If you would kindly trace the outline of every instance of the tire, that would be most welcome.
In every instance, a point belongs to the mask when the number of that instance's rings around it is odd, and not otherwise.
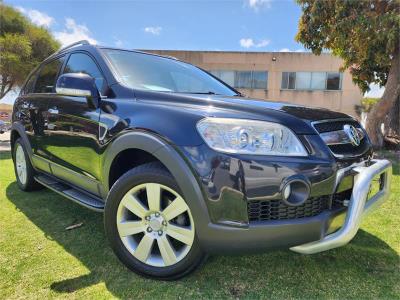
[[[14,144],[13,151],[13,155],[14,169],[17,183],[20,189],[24,191],[29,191],[38,190],[44,187],[37,182],[36,182],[34,178],[35,172],[32,166],[25,147],[23,143],[21,138],[18,138]]]
[[[149,163],[137,167],[129,171],[120,177],[112,187],[108,195],[105,208],[104,223],[106,235],[113,250],[121,262],[131,270],[146,277],[163,280],[176,280],[189,274],[205,261],[206,256],[200,247],[195,234],[195,225],[189,208],[184,200],[180,195],[180,190],[176,182],[169,172],[159,163]],[[123,227],[123,225],[135,225],[132,227]],[[177,232],[185,234],[182,235],[176,234]]]

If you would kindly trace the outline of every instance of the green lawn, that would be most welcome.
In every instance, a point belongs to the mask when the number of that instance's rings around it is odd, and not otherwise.
[[[348,246],[311,256],[300,255],[289,251],[275,251],[256,255],[211,257],[202,268],[189,277],[177,282],[162,282],[145,279],[130,272],[120,264],[108,246],[103,232],[102,215],[88,210],[75,204],[48,190],[29,193],[21,192],[17,187],[9,153],[0,152],[0,298],[46,298],[50,297],[65,298],[163,298],[186,299],[190,297],[201,298],[301,298],[305,299],[316,298],[381,298],[400,299],[400,263],[399,259],[400,245],[400,181],[399,162],[395,166],[390,200],[366,219],[356,238]],[[84,226],[67,232],[65,227],[82,221]]]

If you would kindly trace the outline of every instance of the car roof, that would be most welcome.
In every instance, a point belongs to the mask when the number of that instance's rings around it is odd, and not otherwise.
[[[44,63],[60,55],[61,54],[66,54],[72,51],[80,50],[101,49],[119,50],[123,51],[127,51],[136,53],[149,55],[159,57],[175,60],[180,61],[180,60],[174,57],[157,54],[133,49],[126,49],[114,47],[101,46],[93,44],[86,40],[82,40],[66,46],[58,50],[43,61],[43,63]]]

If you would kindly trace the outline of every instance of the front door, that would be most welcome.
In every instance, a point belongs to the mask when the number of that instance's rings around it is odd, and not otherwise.
[[[100,162],[99,143],[99,119],[100,113],[99,109],[90,108],[85,97],[78,97],[57,95],[55,98],[50,100],[48,104],[49,117],[46,150],[50,154],[52,165],[52,172],[55,176],[84,189],[96,195],[99,195]],[[95,78],[99,91],[103,91],[104,79],[97,65],[89,55],[82,52],[77,52],[70,55],[62,73],[85,73]]]

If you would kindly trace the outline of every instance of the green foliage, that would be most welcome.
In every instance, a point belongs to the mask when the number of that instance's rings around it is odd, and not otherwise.
[[[357,113],[360,117],[362,112],[369,113],[376,104],[377,103],[382,99],[378,98],[370,98],[366,97],[361,100],[361,104],[355,106],[356,113]]]
[[[341,57],[344,61],[343,69],[349,68],[355,82],[363,92],[368,91],[370,83],[376,83],[383,87],[386,83],[390,68],[392,56],[399,44],[400,27],[399,0],[366,0],[362,1],[356,0],[297,0],[302,9],[303,14],[299,22],[299,29],[295,39],[318,55],[325,49],[331,50],[333,54]]]
[[[0,3],[0,99],[4,97],[10,90],[22,84],[31,70],[52,53],[56,51],[60,45],[45,28],[37,26],[32,23],[20,13],[13,8],[4,4]]]

